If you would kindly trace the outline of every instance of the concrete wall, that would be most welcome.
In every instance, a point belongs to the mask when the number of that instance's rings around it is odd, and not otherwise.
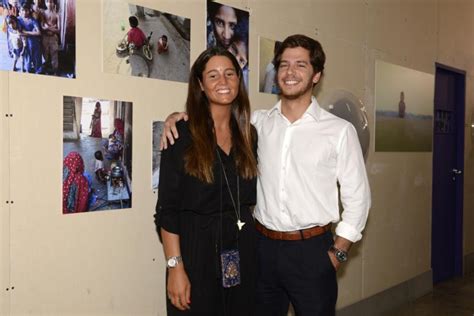
[[[153,219],[156,196],[151,189],[152,121],[164,119],[169,112],[183,109],[187,84],[106,74],[102,74],[102,7],[111,0],[77,0],[77,79],[73,80],[0,72],[0,265],[0,315],[165,315],[165,265],[161,247],[156,236]],[[342,308],[430,271],[432,153],[374,153],[374,66],[377,59],[433,74],[435,61],[465,70],[467,74],[465,196],[464,206],[465,254],[474,253],[474,231],[468,228],[474,220],[474,198],[470,193],[474,188],[474,157],[470,127],[473,106],[474,36],[474,0],[293,0],[235,0],[224,3],[250,11],[250,95],[253,109],[272,107],[276,100],[275,96],[258,93],[258,36],[279,40],[293,33],[301,33],[320,39],[328,56],[325,76],[317,89],[317,97],[322,98],[336,89],[348,89],[364,101],[368,111],[371,142],[367,165],[373,196],[373,205],[363,240],[352,249],[350,262],[339,274],[340,293],[338,307]],[[62,216],[61,207],[62,130],[62,95],[133,101],[133,170],[134,188],[133,209]],[[191,18],[191,62],[205,47],[205,0],[158,1],[136,0],[136,4]]]

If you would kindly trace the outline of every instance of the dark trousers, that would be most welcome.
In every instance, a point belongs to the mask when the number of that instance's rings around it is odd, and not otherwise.
[[[337,299],[337,284],[336,273],[327,252],[333,242],[332,233],[330,232],[306,240],[292,241],[271,240],[257,232],[257,308],[256,315],[286,316],[291,301],[297,316],[328,316],[335,315],[335,307]]]

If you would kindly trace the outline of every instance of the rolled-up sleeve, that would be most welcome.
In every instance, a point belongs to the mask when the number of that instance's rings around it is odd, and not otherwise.
[[[337,169],[337,178],[340,185],[340,195],[343,208],[342,219],[338,224],[336,228],[336,234],[353,242],[359,241],[362,237],[362,232],[365,227],[371,203],[371,194],[361,147],[354,127],[349,123],[343,131],[339,140],[338,148]]]
[[[160,228],[163,228],[167,231],[175,234],[179,234],[179,210],[178,205],[180,197],[180,181],[182,176],[181,163],[183,160],[181,147],[178,141],[175,145],[167,147],[169,148],[162,151],[160,166],[160,171],[158,193],[158,199],[156,207],[155,220],[156,228],[159,233]]]

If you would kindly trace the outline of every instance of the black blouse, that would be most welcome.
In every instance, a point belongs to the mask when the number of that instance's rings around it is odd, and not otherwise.
[[[161,156],[158,200],[156,208],[155,223],[158,229],[162,226],[166,231],[176,234],[180,234],[180,212],[190,212],[196,215],[218,215],[221,211],[221,197],[222,199],[222,211],[234,213],[232,202],[218,157],[215,159],[213,167],[214,183],[208,184],[196,178],[185,173],[184,166],[184,153],[192,141],[187,122],[182,121],[177,123],[179,137],[174,144],[163,151]],[[240,202],[242,210],[256,204],[256,178],[246,180],[239,177]],[[218,147],[217,147],[223,163],[234,199],[237,205],[237,177],[235,163],[232,152],[228,155]],[[256,156],[256,142],[255,140],[254,151]]]

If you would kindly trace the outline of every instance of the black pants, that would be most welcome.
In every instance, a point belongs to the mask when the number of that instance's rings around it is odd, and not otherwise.
[[[335,307],[337,299],[337,284],[336,273],[327,252],[333,242],[332,233],[330,232],[306,240],[292,241],[271,240],[257,232],[257,308],[256,315],[286,316],[291,301],[297,316],[328,316],[335,315]]]

